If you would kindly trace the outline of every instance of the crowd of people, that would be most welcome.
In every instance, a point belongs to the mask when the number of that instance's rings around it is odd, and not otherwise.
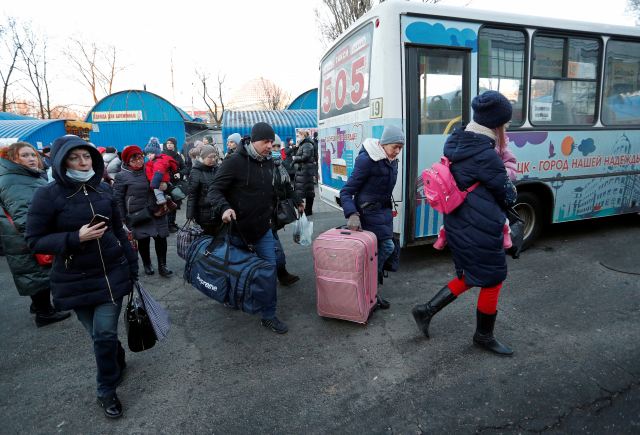
[[[119,153],[112,147],[101,149],[72,134],[58,138],[40,154],[32,145],[20,141],[0,150],[0,234],[18,294],[31,297],[30,310],[38,327],[68,319],[72,309],[92,339],[97,369],[97,398],[107,417],[118,418],[124,411],[116,392],[126,367],[125,352],[118,338],[117,326],[124,298],[138,279],[138,253],[147,276],[156,273],[151,258],[151,242],[153,238],[158,274],[168,278],[173,274],[167,265],[167,239],[176,228],[175,211],[186,201],[186,219],[199,225],[207,235],[216,235],[226,223],[235,222],[229,229],[230,242],[240,247],[250,243],[258,256],[276,266],[277,274],[269,285],[291,285],[300,279],[288,271],[274,213],[278,201],[291,200],[300,212],[311,216],[318,173],[317,138],[310,137],[308,131],[299,130],[296,138],[280,139],[269,124],[261,122],[254,125],[249,136],[229,135],[225,153],[210,135],[192,144],[188,138],[178,151],[176,138],[169,137],[162,144],[154,137],[143,148],[130,144]],[[462,189],[480,183],[459,208],[445,216],[442,237],[451,248],[457,276],[425,304],[416,306],[412,311],[416,324],[428,339],[431,318],[472,286],[482,287],[476,311],[477,327],[473,342],[496,355],[508,356],[514,351],[497,341],[493,334],[497,311],[498,295],[507,274],[504,248],[508,233],[504,208],[515,204],[516,192],[507,171],[513,155],[506,152],[505,130],[511,117],[511,104],[499,93],[490,91],[473,99],[474,122],[454,132],[445,143],[444,154],[452,163],[452,176]],[[373,231],[378,241],[379,284],[384,280],[382,266],[396,248],[393,231],[393,192],[398,176],[398,158],[407,142],[401,128],[389,124],[379,139],[366,139],[340,196],[348,229]],[[283,335],[290,328],[277,317],[277,292],[273,290],[273,298],[261,312],[261,326]],[[378,308],[388,309],[392,304],[378,295]],[[131,239],[137,243],[137,254]]]

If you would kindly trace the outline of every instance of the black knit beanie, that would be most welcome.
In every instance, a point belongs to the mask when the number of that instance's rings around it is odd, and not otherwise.
[[[487,91],[482,94],[475,97],[472,101],[472,107],[474,112],[473,119],[476,123],[488,128],[495,128],[503,125],[511,120],[512,112],[512,106],[508,99],[500,93],[496,91]]]
[[[253,127],[251,131],[251,142],[256,142],[262,140],[275,140],[275,133],[272,127],[268,124],[264,122],[257,122]]]
[[[174,137],[169,137],[166,142],[169,143],[167,142],[172,142],[174,146],[177,146],[177,139]]]

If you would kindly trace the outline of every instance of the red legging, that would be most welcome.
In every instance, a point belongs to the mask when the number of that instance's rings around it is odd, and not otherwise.
[[[501,283],[496,286],[487,288],[482,288],[478,300],[477,308],[482,312],[486,314],[494,314],[497,309],[498,298],[502,283]],[[467,286],[465,282],[465,276],[463,275],[461,279],[456,278],[448,283],[447,286],[455,296],[458,296],[473,286]]]

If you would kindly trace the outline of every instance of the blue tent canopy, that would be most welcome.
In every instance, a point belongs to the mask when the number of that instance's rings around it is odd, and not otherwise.
[[[66,135],[65,120],[50,120],[28,119],[20,119],[18,120],[0,120],[0,139],[11,139],[15,141],[22,141],[27,142],[39,149],[41,149],[46,146],[51,146],[54,140],[59,137]]]
[[[314,88],[303,93],[294,99],[284,110],[303,110],[310,109],[317,110],[318,94],[318,88]]]

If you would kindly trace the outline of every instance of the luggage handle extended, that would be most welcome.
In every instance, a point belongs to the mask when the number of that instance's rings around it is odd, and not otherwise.
[[[347,225],[341,225],[343,226],[338,226],[334,228],[336,229],[341,230],[345,229],[344,230],[361,232],[365,231],[361,229],[359,230],[350,230]],[[345,231],[341,231],[341,234],[346,234],[348,235],[352,233]]]

